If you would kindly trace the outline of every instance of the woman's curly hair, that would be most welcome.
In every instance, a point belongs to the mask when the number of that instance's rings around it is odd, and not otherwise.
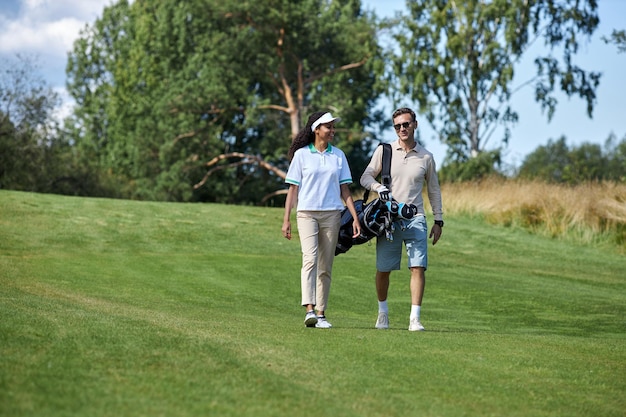
[[[312,124],[327,112],[315,112],[309,116],[308,120],[304,128],[300,130],[292,142],[288,152],[288,160],[291,161],[296,151],[301,148],[309,144],[314,142],[315,138],[315,134],[311,128]]]

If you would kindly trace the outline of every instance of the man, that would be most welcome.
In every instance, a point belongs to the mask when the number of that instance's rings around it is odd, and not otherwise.
[[[417,214],[412,220],[395,220],[393,239],[389,239],[384,235],[377,238],[376,249],[376,288],[379,304],[379,313],[375,328],[389,329],[387,298],[391,270],[400,270],[402,252],[402,243],[405,243],[410,273],[411,310],[409,320],[409,331],[423,331],[424,328],[420,321],[420,313],[425,283],[425,272],[427,265],[428,228],[426,222],[422,189],[426,185],[429,201],[432,208],[435,221],[429,236],[434,246],[442,235],[443,222],[441,193],[434,159],[432,154],[416,142],[414,135],[418,125],[414,111],[408,108],[400,108],[393,113],[392,120],[398,139],[392,143],[391,176],[391,190],[375,180],[382,170],[382,146],[376,149],[360,180],[361,185],[366,189],[376,191],[382,201],[390,201],[394,199],[400,203],[413,204],[417,207]]]

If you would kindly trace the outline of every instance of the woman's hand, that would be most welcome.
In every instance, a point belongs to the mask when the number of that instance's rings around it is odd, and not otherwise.
[[[355,238],[358,237],[361,233],[361,227],[360,223],[358,219],[354,219],[356,220],[353,220],[353,236],[351,237]]]
[[[289,220],[283,222],[282,230],[283,236],[289,240],[291,240],[291,224]]]

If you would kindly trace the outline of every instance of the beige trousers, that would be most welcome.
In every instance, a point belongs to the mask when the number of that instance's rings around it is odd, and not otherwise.
[[[302,305],[314,304],[317,311],[325,311],[327,307],[331,281],[332,270],[341,217],[341,211],[297,211],[297,225],[301,244],[302,256],[301,282],[302,300]]]

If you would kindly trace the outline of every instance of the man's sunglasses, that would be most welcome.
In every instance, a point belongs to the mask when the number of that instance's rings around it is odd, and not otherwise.
[[[403,122],[405,123],[398,124],[394,124],[393,126],[396,131],[399,131],[401,128],[408,129],[412,122]]]

